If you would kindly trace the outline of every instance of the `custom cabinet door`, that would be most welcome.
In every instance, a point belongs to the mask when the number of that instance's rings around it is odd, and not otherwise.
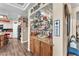
[[[41,56],[40,55],[40,40],[36,39],[35,40],[35,55]]]
[[[51,56],[52,54],[52,46],[47,44],[43,42],[41,42],[41,56]]]
[[[35,50],[33,49],[35,49],[34,46],[35,42],[34,44],[34,40],[35,39],[31,38],[30,42],[30,46],[31,52],[33,55]]]

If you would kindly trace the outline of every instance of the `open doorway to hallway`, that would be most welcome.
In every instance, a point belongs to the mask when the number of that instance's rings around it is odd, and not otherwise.
[[[28,43],[27,45],[28,41],[27,43],[28,37],[28,18],[27,13],[28,15],[26,8],[27,10],[26,5],[28,7],[29,6],[28,3],[22,3],[24,4],[20,3],[4,3],[0,4],[0,56],[23,56],[30,55],[27,49],[28,47]],[[21,7],[24,6],[26,7]]]

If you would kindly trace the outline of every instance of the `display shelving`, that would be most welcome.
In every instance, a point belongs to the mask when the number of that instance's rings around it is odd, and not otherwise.
[[[52,25],[52,14],[53,16],[52,12],[52,8],[50,8],[52,4],[47,4],[49,5],[46,4],[42,7],[44,7],[44,8],[40,7],[43,8],[38,10],[38,12],[36,9],[37,12],[33,14],[33,17],[32,14],[30,18],[34,20],[31,22],[31,31],[34,31],[38,33],[36,34],[42,34],[39,36],[42,36],[47,37],[45,35],[49,36],[49,34],[52,34],[52,28],[53,30]],[[44,6],[46,5],[48,6],[45,7]],[[49,8],[49,6],[50,6],[50,7]],[[50,13],[50,11],[51,11],[51,12]]]
[[[54,55],[52,54],[53,48],[52,50],[53,44],[52,36],[53,30],[53,17],[52,19],[53,13],[53,4],[49,3],[51,4],[42,3],[38,3],[36,4],[31,8],[30,8],[28,16],[29,22],[27,23],[31,26],[27,26],[30,27],[28,29],[30,33],[29,32],[28,38],[29,36],[28,41],[28,49],[35,55]],[[43,47],[50,47],[45,49],[46,48]]]

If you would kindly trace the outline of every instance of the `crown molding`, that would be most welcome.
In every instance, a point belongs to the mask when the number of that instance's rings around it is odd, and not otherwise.
[[[19,9],[23,11],[27,9],[26,8],[30,5],[29,3],[25,3],[21,8],[18,4],[14,4],[8,3],[6,4],[9,5]]]

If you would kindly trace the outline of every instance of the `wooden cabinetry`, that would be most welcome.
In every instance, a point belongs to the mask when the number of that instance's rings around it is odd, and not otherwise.
[[[33,55],[40,55],[40,41],[35,38],[31,38],[30,43],[30,48]]]
[[[35,50],[35,55],[40,55],[40,51],[41,45],[40,47],[41,42],[39,40],[35,39],[35,44],[34,42],[35,46],[34,48]]]
[[[48,43],[41,42],[41,56],[51,56],[52,54],[52,45],[46,44]]]
[[[36,39],[31,38],[30,43],[30,49],[32,54],[34,54],[34,40]]]
[[[35,37],[31,37],[30,44],[30,48],[33,55],[44,56],[52,56],[52,46],[54,46],[49,43],[48,45],[48,43],[44,41],[44,42]]]

